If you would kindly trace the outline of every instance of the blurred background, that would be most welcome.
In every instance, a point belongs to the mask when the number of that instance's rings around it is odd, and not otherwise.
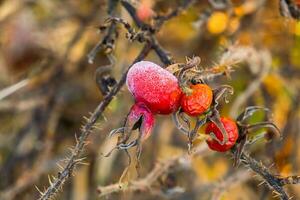
[[[79,133],[85,117],[95,109],[103,97],[97,86],[95,79],[95,72],[99,67],[109,65],[110,61],[102,50],[98,52],[93,63],[89,63],[87,55],[103,37],[98,28],[108,18],[107,7],[115,1],[97,0],[39,0],[1,0],[0,5],[0,162],[0,199],[36,199],[40,196],[35,186],[41,189],[48,187],[48,175],[56,175],[59,170],[57,163],[63,164],[63,160],[70,155],[69,148],[75,145],[75,134]],[[208,82],[213,87],[222,84],[233,85],[235,92],[228,104],[221,104],[221,114],[234,118],[249,105],[260,105],[272,109],[274,123],[279,127],[283,134],[283,140],[268,141],[262,140],[246,148],[248,152],[258,160],[262,161],[273,173],[285,176],[300,174],[300,141],[299,137],[300,125],[300,22],[290,18],[285,18],[280,15],[279,0],[231,0],[231,5],[224,7],[222,1],[197,1],[190,7],[179,15],[167,21],[156,35],[157,39],[165,50],[169,52],[176,62],[185,62],[186,57],[201,56],[201,67],[210,67],[216,65],[229,46],[238,45],[245,46],[245,50],[251,51],[253,56],[234,66],[234,70],[229,77],[219,77]],[[105,196],[104,199],[225,199],[235,200],[266,199],[276,199],[265,184],[258,186],[261,181],[243,166],[236,168],[232,166],[231,155],[205,150],[202,154],[186,159],[179,165],[169,170],[155,182],[150,190],[134,192],[129,191]],[[108,132],[116,128],[121,127],[133,101],[125,85],[97,122],[98,129],[95,129],[88,139],[84,154],[86,165],[80,165],[58,194],[57,199],[72,199],[77,200],[98,199],[97,187],[117,183],[128,161],[124,152],[116,152],[106,159],[101,155],[113,147],[116,141],[107,139]],[[140,173],[142,177],[146,176],[156,164],[187,152],[187,138],[177,130],[170,116],[157,116],[156,126],[152,135],[143,145]],[[118,26],[119,33],[113,52],[114,63],[110,74],[118,80],[124,71],[133,61],[140,51],[143,45],[137,42],[131,42],[125,37],[126,31],[122,26]],[[179,0],[169,1],[164,0],[130,1],[141,12],[140,19],[151,24],[151,16],[167,13],[183,2]],[[130,16],[121,5],[117,5],[114,15],[125,19],[137,30]],[[286,186],[288,193],[296,199],[300,199],[300,186]],[[164,65],[153,51],[145,59]],[[259,113],[250,120],[257,122],[264,117]],[[205,142],[198,141],[196,145],[205,145]],[[136,177],[132,168],[132,180]]]

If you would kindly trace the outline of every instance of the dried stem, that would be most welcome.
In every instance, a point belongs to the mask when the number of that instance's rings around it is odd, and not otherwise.
[[[202,155],[208,150],[206,145],[200,145],[200,146],[196,148],[194,152],[192,154],[186,153],[182,155],[169,159],[157,164],[145,177],[137,180],[131,181],[127,183],[118,183],[106,186],[99,186],[98,188],[99,196],[102,197],[115,193],[129,191],[135,192],[136,191],[141,191],[149,189],[151,189],[152,185],[163,175],[167,173],[171,168],[176,167],[177,167],[188,162],[192,157],[193,154],[193,156],[197,156]]]

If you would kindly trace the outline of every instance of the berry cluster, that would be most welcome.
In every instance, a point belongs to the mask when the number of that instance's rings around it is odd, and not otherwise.
[[[238,162],[244,146],[247,142],[247,136],[252,130],[260,128],[270,128],[275,133],[279,133],[278,129],[269,119],[263,122],[252,124],[247,124],[246,121],[253,113],[259,110],[269,111],[267,109],[255,106],[247,108],[236,120],[231,119],[227,117],[220,117],[217,107],[222,96],[228,92],[232,93],[232,87],[225,85],[218,87],[220,88],[213,89],[202,80],[196,79],[195,76],[188,76],[188,71],[197,65],[201,59],[197,60],[188,60],[187,65],[181,65],[179,70],[171,72],[162,68],[156,64],[148,61],[142,61],[133,65],[128,72],[127,77],[127,85],[129,90],[135,99],[135,103],[132,107],[126,119],[124,127],[115,130],[110,133],[111,136],[119,133],[118,143],[115,149],[121,149],[126,150],[131,147],[137,146],[137,155],[139,158],[141,151],[141,142],[147,139],[151,134],[154,124],[154,115],[159,114],[167,115],[173,113],[173,118],[176,125],[184,134],[188,136],[190,149],[195,138],[199,136],[199,128],[206,124],[204,137],[210,149],[220,152],[225,152],[233,148],[237,148],[235,161]],[[139,131],[139,137],[130,142],[131,132],[137,128]],[[196,125],[192,129],[190,120],[196,120]]]

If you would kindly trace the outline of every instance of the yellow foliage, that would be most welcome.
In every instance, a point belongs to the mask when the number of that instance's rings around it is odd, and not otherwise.
[[[300,67],[300,46],[298,46],[300,45],[296,46],[290,50],[290,60],[293,65],[299,69]]]
[[[194,38],[197,36],[197,30],[193,27],[192,23],[197,19],[196,10],[191,9],[190,12],[187,12],[167,22],[160,32],[158,36],[163,39],[169,41],[176,41],[176,43],[181,42],[185,42]]]
[[[294,148],[293,147],[294,140],[290,137],[286,139],[284,146],[281,150],[276,153],[275,157],[276,165],[280,172],[283,176],[288,175],[290,175],[292,171],[292,166],[288,163],[289,157],[293,152]]]
[[[295,25],[294,34],[298,36],[300,36],[300,21],[297,21]]]
[[[276,74],[270,74],[264,79],[263,83],[266,87],[268,93],[276,98],[274,103],[273,110],[273,119],[275,123],[279,128],[283,128],[286,122],[286,116],[290,108],[291,102],[285,87],[284,88],[284,83],[280,77]]]
[[[267,91],[272,95],[275,96],[280,92],[282,92],[283,81],[281,79],[278,75],[274,74],[271,74],[267,76],[266,77],[263,81],[263,83],[266,87]]]
[[[210,17],[207,22],[207,28],[210,33],[215,34],[219,34],[223,32],[224,32],[227,27],[229,19],[228,20],[228,15],[226,13],[217,11],[218,12],[214,12]]]
[[[287,117],[286,117],[290,108],[291,104],[291,101],[287,95],[278,95],[277,99],[275,101],[273,109],[273,116],[275,124],[280,128],[283,128],[286,123]]]

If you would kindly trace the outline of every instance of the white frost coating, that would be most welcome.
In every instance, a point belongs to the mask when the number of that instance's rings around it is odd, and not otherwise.
[[[141,61],[134,64],[128,71],[126,83],[129,90],[133,96],[142,96],[145,98],[151,98],[151,102],[158,102],[161,97],[161,92],[168,93],[173,91],[177,85],[178,81],[176,77],[168,71],[162,68],[158,65],[152,62],[148,61]],[[174,83],[176,84],[169,84]]]

